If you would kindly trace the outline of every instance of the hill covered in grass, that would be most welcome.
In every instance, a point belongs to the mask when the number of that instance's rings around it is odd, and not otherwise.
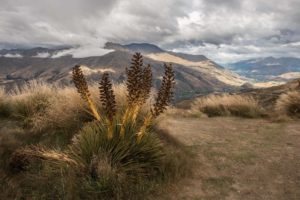
[[[106,54],[97,56],[87,56],[81,57],[73,56],[71,49],[51,49],[41,48],[4,50],[0,51],[0,85],[12,86],[16,83],[20,84],[35,79],[45,82],[66,85],[70,85],[71,81],[71,69],[77,64],[84,65],[88,80],[92,82],[98,80],[100,72],[109,72],[116,83],[122,83],[125,79],[125,68],[129,65],[132,55],[136,52],[141,52],[144,56],[144,63],[152,65],[154,87],[158,88],[161,81],[160,75],[163,71],[163,62],[172,63],[174,69],[177,82],[177,86],[175,92],[176,99],[183,99],[192,97],[199,93],[206,93],[216,91],[234,90],[245,82],[239,76],[230,72],[206,57],[202,55],[191,55],[166,51],[154,45],[145,43],[124,45],[111,43],[106,43]]]
[[[275,159],[288,153],[296,157],[299,150],[294,142],[298,140],[300,109],[300,100],[299,81],[294,81],[285,85],[264,89],[254,89],[250,88],[234,93],[217,93],[203,96],[192,100],[189,106],[171,106],[171,100],[174,93],[176,73],[170,64],[164,64],[164,70],[158,89],[152,90],[152,71],[150,65],[144,65],[141,54],[137,53],[132,57],[130,67],[126,71],[126,84],[113,84],[108,72],[103,72],[98,83],[88,84],[89,69],[78,65],[73,68],[71,74],[74,86],[65,86],[33,81],[11,91],[0,89],[0,198],[11,199],[140,199],[209,198],[220,198],[234,196],[238,198],[253,197],[246,192],[255,190],[256,181],[251,182],[243,180],[250,174],[235,172],[244,170],[255,171],[257,166],[268,169],[256,174],[263,178],[262,183],[269,182],[268,175],[279,175],[284,184],[289,182],[292,186],[277,193],[266,194],[262,191],[254,196],[261,197],[297,197],[297,182],[284,171],[296,169],[299,163],[290,158],[289,165]],[[273,182],[268,187],[275,191],[280,184]],[[270,165],[278,164],[279,169],[272,171]],[[282,140],[292,146],[292,150],[284,149],[286,144]],[[178,187],[182,188],[182,193],[171,191]],[[261,162],[269,156],[271,164]],[[281,152],[273,152],[272,148],[281,148]],[[251,148],[266,152],[261,155]]]
[[[300,59],[295,57],[283,57],[279,58],[269,57],[259,58],[241,61],[227,64],[228,68],[243,76],[260,81],[289,81],[296,78],[299,78],[300,66]]]

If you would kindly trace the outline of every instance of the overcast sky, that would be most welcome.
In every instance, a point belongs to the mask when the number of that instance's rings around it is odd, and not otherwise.
[[[107,41],[124,43],[139,42],[146,42],[155,44],[165,49],[196,54],[202,54],[218,62],[222,63],[255,57],[270,56],[293,56],[300,57],[300,0],[192,0],[57,0],[0,0],[0,48],[24,46],[81,45],[85,50],[90,49],[94,53]],[[104,51],[99,50],[99,54]]]

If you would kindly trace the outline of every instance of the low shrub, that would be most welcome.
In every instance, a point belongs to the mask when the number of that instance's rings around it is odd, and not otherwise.
[[[196,111],[196,110],[202,112],[206,114],[210,117],[219,116],[236,116],[250,118],[259,117],[263,115],[263,111],[256,100],[252,97],[251,96],[233,95],[225,94],[223,95],[211,95],[197,99],[192,105],[192,106],[191,110]]]
[[[50,103],[51,96],[53,92],[53,88],[46,84],[36,81],[32,81],[20,88],[16,88],[8,94],[9,93],[2,94],[0,98],[0,109],[2,112],[2,117],[11,118],[15,120],[22,121],[25,127],[28,127],[32,125],[33,120],[35,116],[45,112],[46,108],[49,107]],[[3,110],[1,107],[4,108],[6,114],[3,116]]]

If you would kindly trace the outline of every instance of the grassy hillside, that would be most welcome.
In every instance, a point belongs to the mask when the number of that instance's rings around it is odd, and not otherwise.
[[[125,85],[112,85],[108,74],[104,74],[98,84],[88,85],[79,67],[73,70],[75,87],[59,87],[38,82],[33,82],[10,93],[0,90],[0,199],[233,199],[298,199],[300,195],[298,189],[300,185],[299,181],[300,169],[298,156],[300,152],[299,143],[300,138],[299,113],[300,93],[296,81],[289,85],[261,90],[253,90],[237,94],[219,94],[207,96],[193,100],[190,106],[175,107],[167,109],[172,95],[173,77],[172,69],[165,64],[165,72],[160,90],[155,94],[151,89],[151,77],[147,67],[132,67],[127,73],[129,78]],[[268,101],[268,95],[273,95],[276,91],[277,95]],[[138,73],[134,70],[143,69]]]

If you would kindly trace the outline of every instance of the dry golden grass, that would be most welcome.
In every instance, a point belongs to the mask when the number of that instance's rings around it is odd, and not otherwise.
[[[5,93],[3,89],[0,90],[0,117],[6,117],[23,120],[25,125],[37,131],[40,131],[46,129],[69,129],[73,127],[79,127],[85,121],[92,120],[88,106],[84,103],[74,87],[60,87],[42,82],[32,81],[20,88],[16,87],[9,93]],[[124,110],[124,108],[127,104],[126,97],[126,86],[122,84],[118,85],[114,85],[113,88],[116,96],[117,106],[118,104],[117,110]],[[101,111],[102,107],[100,99],[98,86],[96,83],[92,83],[89,87],[91,95],[91,99],[95,102],[97,110]]]
[[[34,117],[45,111],[45,110],[50,104],[51,95],[53,94],[54,86],[49,86],[46,84],[37,81],[33,81],[21,87],[17,87],[13,89],[9,94],[5,94],[4,98],[6,102],[6,109],[10,112],[7,113],[7,117],[18,119],[23,121],[25,126],[28,126],[32,122]]]
[[[263,110],[262,109],[259,105],[257,100],[250,96],[234,95],[224,94],[222,95],[210,95],[205,97],[199,98],[192,104],[192,106],[191,110],[194,112],[202,112],[206,114],[210,117],[217,116],[227,116],[231,115],[234,116],[247,117],[252,118],[261,116],[263,114]]]
[[[3,88],[0,88],[0,118],[3,117],[7,117],[8,113],[9,115],[9,110],[7,106],[7,102],[8,104],[6,97],[5,92]]]
[[[10,93],[5,93],[3,88],[0,89],[0,117],[6,117],[23,120],[26,126],[30,127],[37,131],[48,129],[68,129],[81,126],[84,121],[90,121],[92,118],[88,106],[84,103],[74,87],[60,87],[42,82],[32,81],[27,84],[19,88],[17,87],[13,89]],[[127,106],[127,93],[125,84],[115,84],[113,87],[117,105],[117,111],[122,112]],[[91,83],[89,86],[91,97],[98,111],[100,112],[102,108],[99,93],[98,83]],[[142,116],[150,111],[150,106],[153,101],[153,92],[150,97],[142,107],[140,115]]]
[[[165,117],[171,117],[176,116],[186,118],[203,117],[207,116],[202,113],[198,111],[200,110],[196,110],[188,109],[190,110],[179,108],[173,107],[169,107],[165,112],[163,115]]]
[[[300,92],[298,91],[291,91],[281,95],[277,101],[275,106],[275,110],[278,115],[283,116],[295,117],[300,118]]]

